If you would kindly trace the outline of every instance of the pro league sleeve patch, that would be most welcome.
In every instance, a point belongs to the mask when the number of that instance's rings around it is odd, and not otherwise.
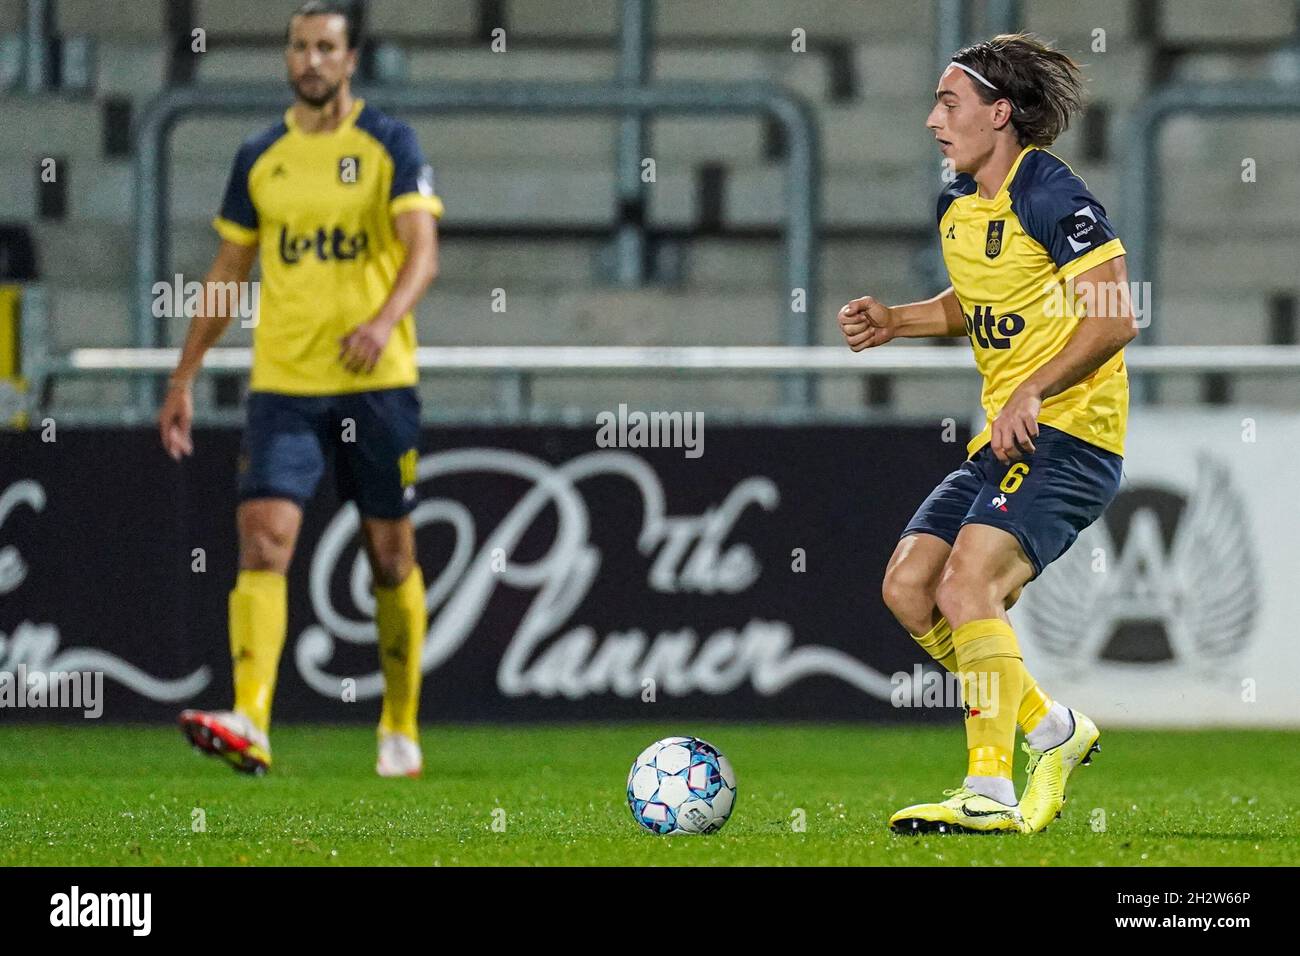
[[[427,163],[421,166],[417,179],[417,188],[419,193],[423,196],[433,196],[435,191],[433,167]]]
[[[1099,217],[1095,209],[1090,205],[1085,204],[1076,211],[1061,218],[1058,225],[1074,253],[1080,253],[1098,246],[1114,237],[1105,220]]]

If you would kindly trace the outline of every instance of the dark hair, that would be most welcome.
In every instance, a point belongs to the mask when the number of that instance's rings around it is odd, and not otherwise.
[[[359,48],[361,37],[363,8],[361,4],[347,0],[306,0],[291,14],[290,23],[293,17],[306,16],[338,15],[345,18],[346,24],[347,46],[350,51]],[[286,39],[289,34],[286,28]]]
[[[1083,82],[1079,64],[1031,33],[998,35],[989,40],[964,47],[953,56],[953,61],[970,67],[986,78],[997,89],[992,89],[973,79],[973,84],[983,103],[990,104],[1001,98],[1009,99],[1013,105],[1012,120],[1020,145],[1050,146],[1068,127],[1071,115],[1083,107]]]

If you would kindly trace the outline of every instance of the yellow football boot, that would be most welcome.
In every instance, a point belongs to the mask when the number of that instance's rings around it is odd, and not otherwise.
[[[1066,798],[1065,791],[1070,774],[1079,764],[1090,764],[1092,754],[1100,752],[1098,727],[1087,716],[1070,709],[1075,729],[1064,742],[1046,751],[1033,750],[1026,740],[1021,747],[1028,755],[1028,780],[1019,805],[1027,833],[1039,832],[1060,815]]]
[[[919,804],[902,809],[891,816],[888,827],[895,832],[906,834],[968,832],[974,833],[1023,832],[1023,823],[1020,809],[1016,806],[1007,806],[964,787],[942,791],[949,799],[941,803]]]

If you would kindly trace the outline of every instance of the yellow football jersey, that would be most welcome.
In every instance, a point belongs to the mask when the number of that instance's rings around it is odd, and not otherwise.
[[[259,245],[261,283],[253,337],[252,390],[299,395],[324,395],[414,385],[417,381],[415,321],[410,312],[399,321],[372,373],[350,373],[339,361],[341,338],[375,316],[390,294],[406,253],[392,225],[396,214],[421,208],[440,218],[444,209],[412,128],[357,100],[350,114],[330,133],[308,134],[296,126],[290,109],[282,122],[247,140],[239,149],[215,228],[223,238],[244,245]]]
[[[1125,253],[1102,206],[1064,162],[1046,150],[1028,146],[1019,156],[993,199],[982,198],[972,177],[963,173],[941,193],[936,214],[945,263],[964,317],[983,385],[981,402],[986,415],[986,425],[967,446],[971,456],[990,440],[991,424],[1018,385],[1065,346],[1082,316],[1065,284],[1091,268]],[[1128,409],[1128,384],[1122,349],[1089,377],[1043,402],[1038,421],[1122,456]]]

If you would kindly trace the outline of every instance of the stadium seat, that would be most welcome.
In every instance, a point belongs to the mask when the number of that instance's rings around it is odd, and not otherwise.
[[[794,28],[807,30],[809,47],[824,39],[906,38],[929,37],[933,35],[933,4],[885,4],[843,3],[836,0],[805,0],[795,7],[774,7],[763,4],[738,4],[728,9],[726,17],[720,17],[716,8],[690,0],[662,0],[656,5],[655,34],[664,38],[717,36],[763,38],[777,37],[788,43]],[[561,6],[583,7],[581,0],[566,0]],[[511,10],[533,5],[515,1]]]
[[[1162,37],[1177,42],[1285,39],[1294,35],[1297,23],[1297,6],[1289,0],[1255,0],[1250,4],[1248,16],[1236,6],[1218,3],[1213,0],[1182,0],[1178,3],[1164,5],[1162,9]]]
[[[1222,237],[1190,233],[1166,233],[1160,249],[1158,281],[1189,292],[1227,292],[1244,293],[1274,287],[1279,283],[1288,288],[1296,289],[1300,281],[1296,274],[1294,251],[1288,241],[1280,242],[1275,238],[1232,237],[1231,255],[1225,253],[1226,240]]]
[[[1067,37],[1090,37],[1097,28],[1106,30],[1107,47],[1116,41],[1133,40],[1134,12],[1132,0],[1093,0],[1087,4],[1081,4],[1073,0],[1037,0],[1023,5],[1025,28],[1060,43],[1063,48],[1068,48]]]
[[[112,15],[106,15],[106,5],[100,0],[59,0],[53,6],[55,10],[57,32],[61,34],[86,34],[101,40],[120,40],[162,42],[165,37],[166,20],[165,13],[169,0],[113,0]]]
[[[1255,290],[1235,295],[1194,295],[1176,285],[1160,301],[1157,333],[1162,344],[1177,345],[1258,345],[1267,343],[1265,298]]]
[[[463,163],[474,165],[483,161],[500,163],[504,160],[560,167],[574,163],[609,166],[616,141],[615,120],[559,117],[550,120],[513,117],[416,114],[408,118],[440,180],[444,178],[447,164]]]
[[[15,221],[29,221],[36,215],[36,158],[25,161],[7,160],[0,164],[0,174],[7,187],[0,191],[0,218]]]
[[[0,36],[9,33],[16,33],[21,31],[26,23],[23,5],[11,3],[0,6]]]
[[[284,74],[284,55],[282,49],[267,47],[232,47],[212,49],[196,58],[196,78],[198,82],[209,84],[225,83],[272,82]]]
[[[394,0],[385,3],[371,4],[368,15],[368,29],[374,36],[423,42],[432,32],[441,35],[460,35],[468,39],[474,35],[478,24],[479,3],[475,0],[439,0],[433,4],[420,0]]]
[[[849,169],[861,176],[864,169],[878,165],[903,166],[916,170],[918,157],[928,164],[937,183],[942,161],[931,132],[924,127],[925,118],[933,104],[932,96],[921,95],[911,99],[883,98],[867,93],[863,101],[840,105],[825,105],[819,112],[822,144],[826,163],[831,167]]]
[[[120,40],[111,39],[97,44],[95,54],[97,68],[95,93],[100,97],[118,95],[129,97],[140,108],[165,85],[169,56],[163,45],[156,40],[124,39]]]
[[[409,79],[413,82],[464,81],[492,82],[525,81],[607,82],[615,76],[618,56],[612,47],[606,50],[546,49],[522,48],[496,54],[485,44],[480,47],[456,47],[412,51],[408,57]]]
[[[285,33],[286,21],[286,11],[294,7],[263,2],[259,0],[195,0],[194,26],[200,26],[213,35],[234,35],[282,39]]]
[[[5,122],[5,152],[8,157],[22,156],[34,158],[63,155],[78,157],[98,154],[102,144],[101,110],[94,102],[49,94],[33,98],[22,94],[0,95],[0,110]]]

